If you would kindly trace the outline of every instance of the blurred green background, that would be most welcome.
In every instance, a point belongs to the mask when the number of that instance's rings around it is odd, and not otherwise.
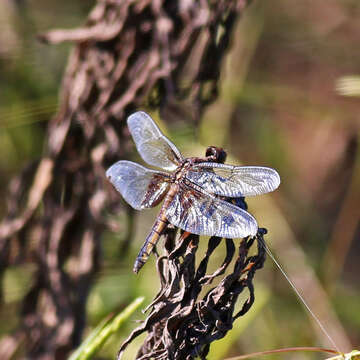
[[[269,229],[267,243],[340,348],[345,351],[360,347],[360,238],[359,216],[360,186],[359,129],[360,96],[360,4],[358,0],[334,1],[310,1],[281,0],[274,2],[254,1],[237,24],[222,73],[219,99],[208,108],[197,129],[190,124],[178,122],[166,128],[169,137],[185,155],[201,156],[208,145],[223,146],[229,153],[228,163],[271,166],[279,171],[283,183],[275,193],[248,200],[249,210],[257,218],[259,225]],[[0,195],[4,198],[10,178],[25,165],[42,154],[47,121],[56,112],[59,88],[71,45],[46,46],[36,41],[36,34],[55,28],[73,28],[83,23],[94,1],[20,1],[1,0],[0,6]],[[276,266],[268,259],[263,270],[258,272],[255,281],[256,303],[247,316],[239,320],[228,336],[212,346],[208,359],[218,359],[262,350],[295,346],[332,346],[309,316]],[[140,295],[145,296],[146,305],[158,291],[153,256],[137,277],[132,272],[132,263],[156,215],[157,209],[135,214],[136,231],[127,260],[119,260],[119,250],[125,235],[106,233],[103,240],[103,266],[88,301],[88,323],[89,329],[112,311],[117,311]],[[19,321],[19,305],[31,280],[31,264],[7,270],[2,286],[5,297],[0,309],[0,334],[4,335],[16,328]],[[102,350],[101,357],[113,359],[120,344],[137,324],[131,320]],[[125,358],[131,360],[143,338],[139,338],[127,351]],[[318,358],[322,355],[286,354],[287,359]],[[0,202],[0,216],[5,214],[5,202]],[[125,219],[120,216],[113,218],[125,227]],[[132,319],[141,319],[145,316],[139,312]]]

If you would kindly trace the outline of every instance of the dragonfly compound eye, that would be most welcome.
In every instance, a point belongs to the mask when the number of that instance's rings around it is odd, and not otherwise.
[[[226,160],[227,155],[224,149],[214,146],[209,146],[206,151],[206,157],[212,157],[216,163],[224,163]]]

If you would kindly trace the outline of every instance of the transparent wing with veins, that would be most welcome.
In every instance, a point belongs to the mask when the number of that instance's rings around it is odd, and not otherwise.
[[[212,236],[217,236],[227,238],[242,238],[250,235],[254,236],[257,232],[258,227],[255,219],[247,212],[238,207],[213,196],[210,196],[192,187],[181,184],[181,189],[175,195],[166,212],[166,216],[169,222],[178,227],[194,234]]]
[[[274,169],[266,167],[250,166],[234,166],[223,164],[206,162],[194,165],[186,174],[187,179],[196,184],[209,193],[234,198],[239,197],[259,195],[273,191],[280,185],[280,176]]]
[[[161,202],[169,188],[169,175],[165,173],[152,170],[130,161],[118,161],[107,170],[106,175],[110,181],[128,203],[134,208],[138,210],[155,206]]]
[[[144,161],[153,166],[168,170],[175,170],[181,162],[183,158],[180,152],[173,143],[162,134],[160,130],[150,116],[144,112],[140,111],[129,116],[127,121],[130,132],[134,140],[137,149]]]

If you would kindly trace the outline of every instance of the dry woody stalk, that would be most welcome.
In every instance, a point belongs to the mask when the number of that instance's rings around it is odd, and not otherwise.
[[[256,237],[249,237],[235,242],[231,239],[222,239],[218,237],[211,237],[208,242],[208,246],[204,256],[197,254],[199,240],[199,236],[183,232],[176,240],[176,229],[170,227],[164,235],[164,242],[165,254],[157,259],[157,271],[161,280],[160,289],[154,300],[148,307],[149,314],[143,324],[134,330],[127,340],[123,343],[120,349],[118,359],[120,359],[126,348],[135,338],[147,331],[147,336],[136,357],[137,360],[154,359],[158,360],[173,359],[184,359],[189,360],[197,358],[206,359],[211,343],[222,338],[231,330],[236,319],[244,315],[248,312],[255,300],[253,281],[256,271],[263,266],[266,256],[263,237],[267,231],[260,227]],[[222,264],[211,273],[207,274],[208,265],[211,257],[222,242],[225,242],[226,251]],[[235,308],[239,295],[246,291],[248,295],[236,313]],[[249,255],[249,251],[255,242],[257,249],[255,255]],[[196,267],[196,254],[202,258]],[[217,278],[218,285],[211,287],[212,283]]]
[[[38,37],[49,45],[67,41],[75,43],[63,79],[58,113],[49,121],[43,157],[26,166],[10,183],[7,201],[8,211],[0,226],[0,276],[9,266],[32,263],[34,269],[32,286],[22,301],[20,326],[0,341],[0,358],[9,359],[20,349],[27,359],[66,359],[69,353],[79,344],[86,321],[85,306],[88,294],[101,263],[101,237],[106,227],[116,231],[116,225],[103,216],[105,209],[130,211],[120,204],[116,195],[106,183],[105,169],[119,157],[126,158],[131,148],[124,120],[129,114],[145,105],[161,112],[165,119],[176,115],[186,119],[199,119],[206,106],[216,99],[220,70],[236,20],[248,3],[244,0],[194,1],[128,1],[98,0],[83,27],[71,30],[54,30]],[[188,113],[184,114],[184,109],[193,109]]]

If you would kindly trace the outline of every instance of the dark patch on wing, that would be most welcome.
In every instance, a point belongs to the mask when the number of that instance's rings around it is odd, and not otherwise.
[[[222,221],[228,226],[230,227],[235,221],[234,217],[231,215],[226,215],[222,217]]]
[[[163,175],[155,174],[150,182],[141,205],[147,208],[157,206],[164,198],[169,188],[169,183],[166,178],[165,179]]]
[[[216,210],[216,208],[213,202],[203,202],[200,207],[200,211],[206,218],[210,218],[214,213]]]

